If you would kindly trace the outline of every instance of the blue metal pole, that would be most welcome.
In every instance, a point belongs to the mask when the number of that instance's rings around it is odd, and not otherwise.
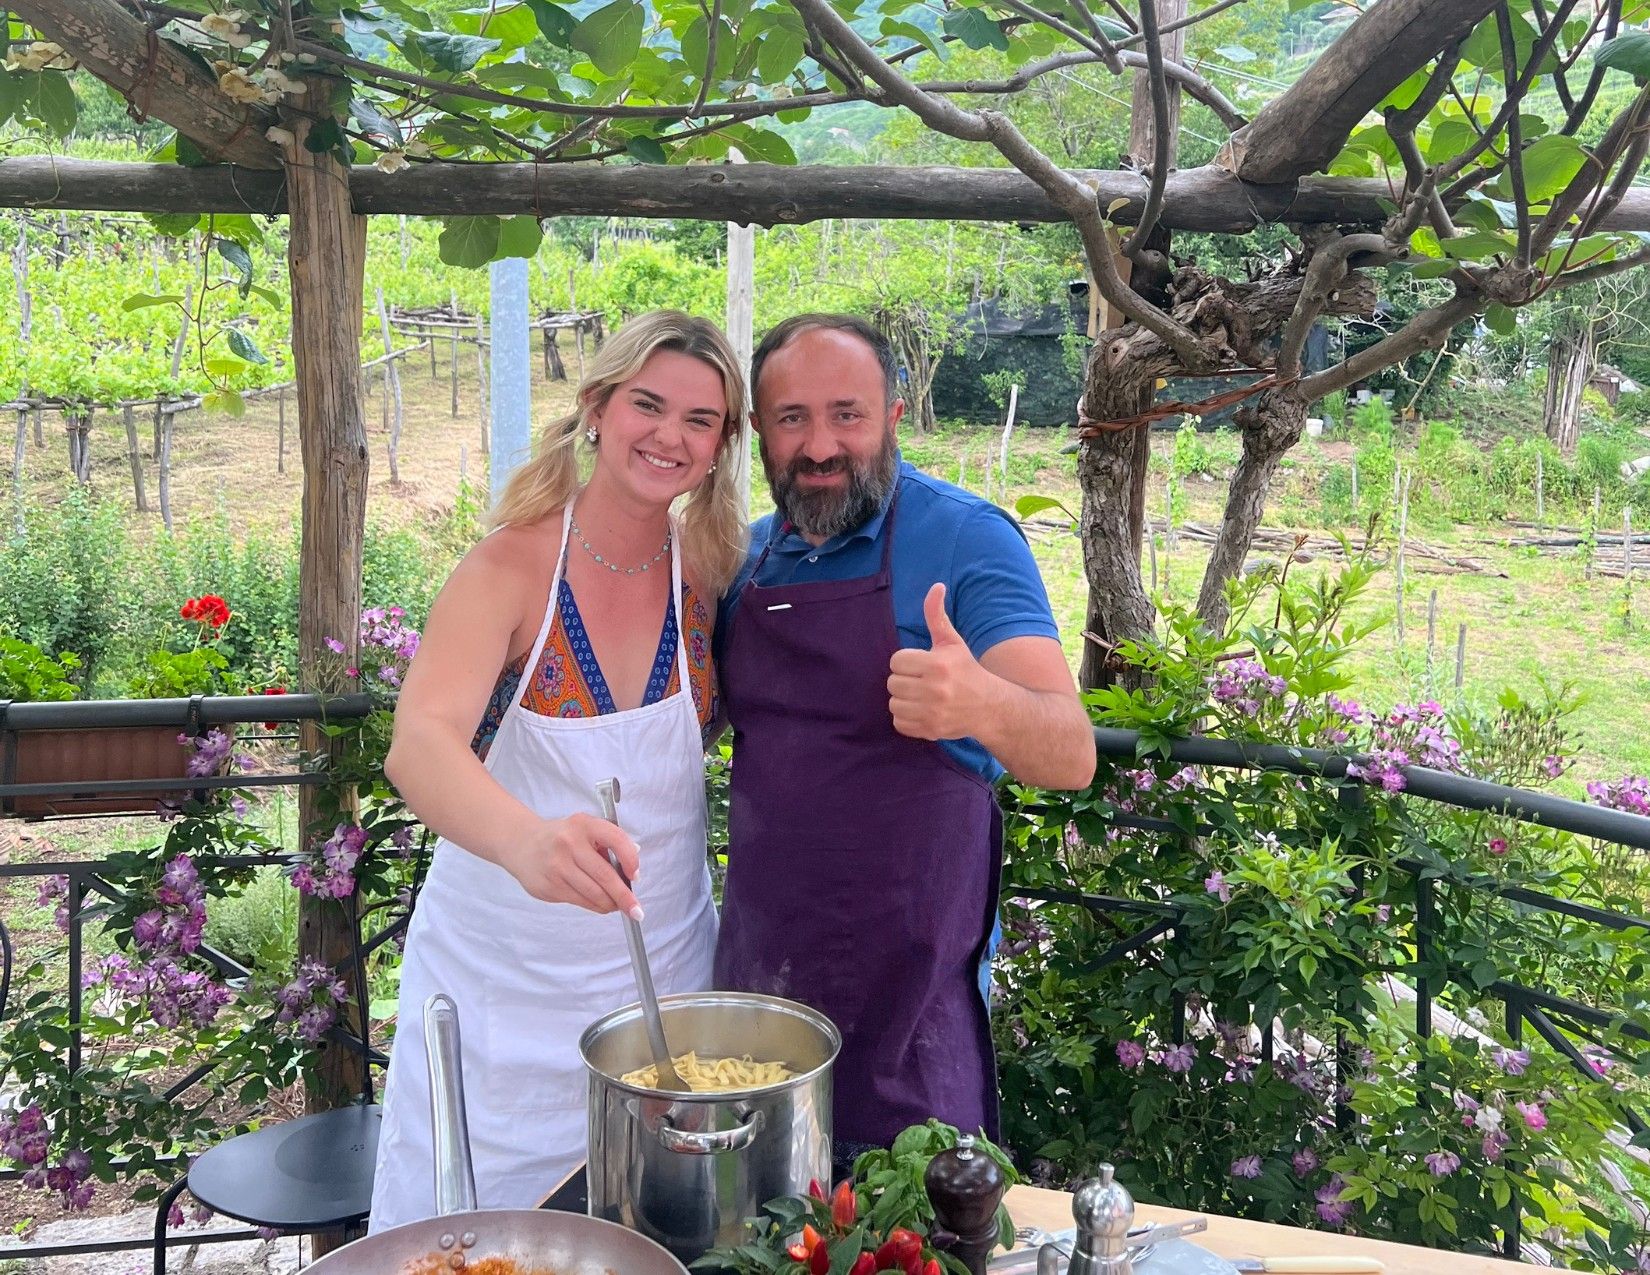
[[[530,450],[531,410],[528,281],[528,261],[522,257],[492,262],[490,269],[491,419],[490,496],[496,502],[514,468],[526,458]]]

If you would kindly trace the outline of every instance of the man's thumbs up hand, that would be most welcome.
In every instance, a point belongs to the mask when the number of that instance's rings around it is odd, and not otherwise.
[[[930,740],[955,739],[974,735],[973,718],[979,707],[986,675],[945,611],[945,584],[935,583],[924,599],[924,614],[932,642],[928,650],[902,649],[892,654],[888,684],[892,722],[898,732],[909,737]]]

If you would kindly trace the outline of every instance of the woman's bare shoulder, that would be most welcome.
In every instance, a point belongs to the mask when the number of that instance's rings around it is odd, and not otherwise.
[[[506,525],[485,536],[464,556],[454,574],[494,581],[507,580],[521,582],[543,576],[550,558],[556,552],[560,523],[558,510],[531,523]]]

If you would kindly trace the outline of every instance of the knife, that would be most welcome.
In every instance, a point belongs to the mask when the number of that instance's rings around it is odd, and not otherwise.
[[[1232,1263],[1238,1272],[1290,1273],[1294,1275],[1378,1275],[1386,1269],[1379,1259],[1364,1257],[1326,1256],[1290,1256],[1284,1257],[1236,1259]]]

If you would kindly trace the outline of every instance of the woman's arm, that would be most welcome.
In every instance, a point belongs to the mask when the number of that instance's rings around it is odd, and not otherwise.
[[[602,914],[619,909],[640,916],[637,899],[606,859],[606,847],[614,848],[627,878],[634,879],[638,866],[637,847],[621,829],[589,814],[543,819],[498,784],[474,753],[471,742],[518,628],[536,634],[540,616],[525,614],[543,587],[529,566],[538,556],[526,551],[518,533],[504,531],[477,546],[460,564],[437,597],[398,701],[393,739],[384,771],[416,815],[433,831],[510,872],[528,893],[545,901],[572,903]]]

